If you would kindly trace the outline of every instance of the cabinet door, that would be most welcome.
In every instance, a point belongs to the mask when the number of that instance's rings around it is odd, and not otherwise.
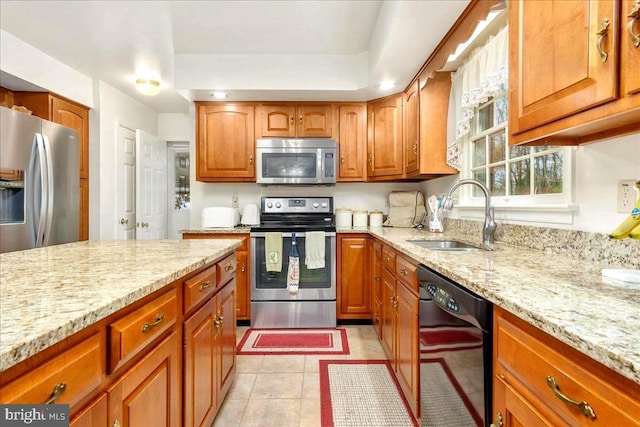
[[[89,179],[88,169],[89,161],[89,113],[88,108],[51,96],[51,120],[56,123],[66,126],[77,131],[79,139],[79,177]]]
[[[236,335],[236,282],[234,278],[224,287],[216,297],[217,311],[214,323],[217,329],[214,333],[214,345],[217,352],[217,358],[216,387],[218,391],[217,409],[221,406],[222,402],[228,391],[235,375]]]
[[[246,105],[213,105],[199,104],[198,109],[196,157],[197,161],[196,168],[197,179],[201,181],[251,181],[255,179],[254,156],[255,141],[254,136],[254,107]]]
[[[308,105],[302,105],[297,107],[297,137],[332,137],[332,110],[333,108],[331,104],[310,104]]]
[[[510,45],[509,82],[510,132],[515,134],[610,101],[617,97],[619,25],[618,16],[619,3],[614,1],[578,1],[553,0],[549,1],[514,1],[509,9]],[[607,54],[606,58],[600,55],[599,49]]]
[[[568,424],[553,423],[548,420],[532,405],[522,396],[502,381],[494,380],[494,424],[506,427],[525,427],[529,426],[544,427],[560,427]]]
[[[158,427],[179,426],[182,406],[180,375],[181,369],[179,354],[180,348],[180,342],[179,335],[174,332],[119,379],[108,391],[108,399],[109,425],[119,425],[123,427],[153,426]]]
[[[214,324],[216,309],[216,300],[214,297],[184,322],[184,426],[211,424],[215,416],[217,407],[217,389],[215,381],[216,370],[215,363],[215,354],[214,335],[216,331]]]
[[[288,105],[262,105],[258,107],[258,137],[266,138],[275,137],[295,137],[296,133],[296,123],[295,119],[296,113],[296,109],[294,105]]]
[[[79,217],[79,241],[88,240],[89,236],[89,179],[81,178],[79,180],[79,210],[80,208]]]
[[[339,150],[340,160],[338,181],[364,181],[366,177],[364,166],[366,155],[366,145],[365,141],[366,133],[366,114],[364,105],[339,105]]]
[[[415,415],[418,413],[419,382],[420,355],[419,350],[419,301],[418,296],[409,291],[408,289],[398,283],[397,288],[397,371],[396,375],[404,391],[410,406]]]
[[[381,275],[382,271],[382,265],[380,259],[374,255],[372,263],[373,266],[371,275],[372,291],[372,323],[379,337],[381,336],[380,327],[381,329],[382,291],[382,279]]]
[[[104,392],[100,397],[74,417],[71,421],[69,427],[107,427],[107,396]]]
[[[405,174],[410,175],[418,172],[419,166],[419,99],[418,80],[403,94],[403,129],[404,133],[403,137],[404,149],[404,170]]]
[[[403,172],[402,120],[402,96],[398,95],[369,103],[367,108],[368,114],[368,176],[375,177],[382,177],[386,176],[395,177],[401,176]]]
[[[340,236],[338,244],[339,246],[337,257],[339,261],[339,285],[338,289],[339,297],[339,318],[346,319],[357,319],[355,318],[368,319],[371,315],[371,296],[367,273],[368,267],[368,239],[365,237],[352,237]]]
[[[237,284],[236,289],[236,319],[248,320],[250,317],[250,299],[249,294],[250,290],[249,286],[250,284],[249,263],[248,256],[246,251],[236,251],[237,266],[236,275],[236,280]]]
[[[622,96],[628,96],[632,94],[640,97],[640,0],[622,0],[622,14],[623,19],[622,26],[623,33],[621,35],[621,80]]]
[[[382,309],[381,332],[381,344],[392,366],[395,371],[396,327],[396,309],[395,305],[396,289],[396,282],[394,277],[383,267],[382,276]]]

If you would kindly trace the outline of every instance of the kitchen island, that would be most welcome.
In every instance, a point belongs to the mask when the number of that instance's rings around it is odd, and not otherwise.
[[[214,416],[232,381],[235,371],[235,249],[242,241],[234,239],[181,241],[159,240],[88,241],[4,254],[0,255],[0,403],[20,402],[39,403],[49,400],[70,404],[72,418],[109,419],[109,425],[121,421],[124,414],[137,414],[139,422],[161,425],[181,425],[184,409],[185,417]],[[192,393],[183,390],[192,388],[201,381],[213,382],[212,386],[202,385],[214,391],[205,403],[206,414],[195,413]],[[202,354],[192,343],[196,338],[202,347],[207,338],[204,334],[194,337],[186,333],[202,322],[210,327],[209,349]],[[204,376],[190,363],[195,360],[216,368],[216,375]],[[166,410],[145,407],[145,399],[158,399],[158,405],[166,404]]]

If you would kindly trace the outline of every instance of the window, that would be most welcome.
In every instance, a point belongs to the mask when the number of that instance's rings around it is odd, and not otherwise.
[[[536,196],[561,195],[555,199],[561,198],[564,203],[564,169],[563,164],[565,149],[558,147],[529,147],[517,146],[509,147],[507,126],[508,114],[507,96],[506,94],[491,99],[477,107],[472,121],[469,139],[469,176],[485,184],[490,190],[492,197],[501,198],[503,202],[520,198],[520,204],[529,203],[537,203],[536,199],[544,203],[554,200]],[[474,186],[471,197],[482,197],[481,190]]]

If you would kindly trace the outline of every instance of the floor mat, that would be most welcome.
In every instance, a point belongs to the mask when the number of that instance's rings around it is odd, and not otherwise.
[[[460,350],[478,348],[482,346],[482,334],[477,328],[469,327],[447,327],[421,327],[419,335],[420,337],[420,352],[425,353],[438,352],[444,350],[450,351],[453,350]]]
[[[443,359],[423,359],[420,366],[421,384],[421,406],[423,410],[421,417],[421,427],[463,427],[482,426],[482,419],[452,374],[449,368]]]
[[[392,426],[396,427],[409,426],[418,426],[399,387],[388,361],[384,360],[320,360],[321,426],[326,427],[367,427]]]
[[[342,355],[349,354],[349,348],[345,329],[248,329],[244,335],[237,347],[237,355],[267,355],[280,354],[285,355],[308,354],[329,355],[327,354]]]

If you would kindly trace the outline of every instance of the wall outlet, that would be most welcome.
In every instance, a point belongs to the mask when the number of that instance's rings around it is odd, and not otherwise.
[[[635,184],[635,180],[623,180],[618,182],[617,213],[630,213],[635,206],[638,195],[636,191]]]
[[[232,208],[239,208],[238,200],[238,196],[236,192],[234,192],[232,196]]]

